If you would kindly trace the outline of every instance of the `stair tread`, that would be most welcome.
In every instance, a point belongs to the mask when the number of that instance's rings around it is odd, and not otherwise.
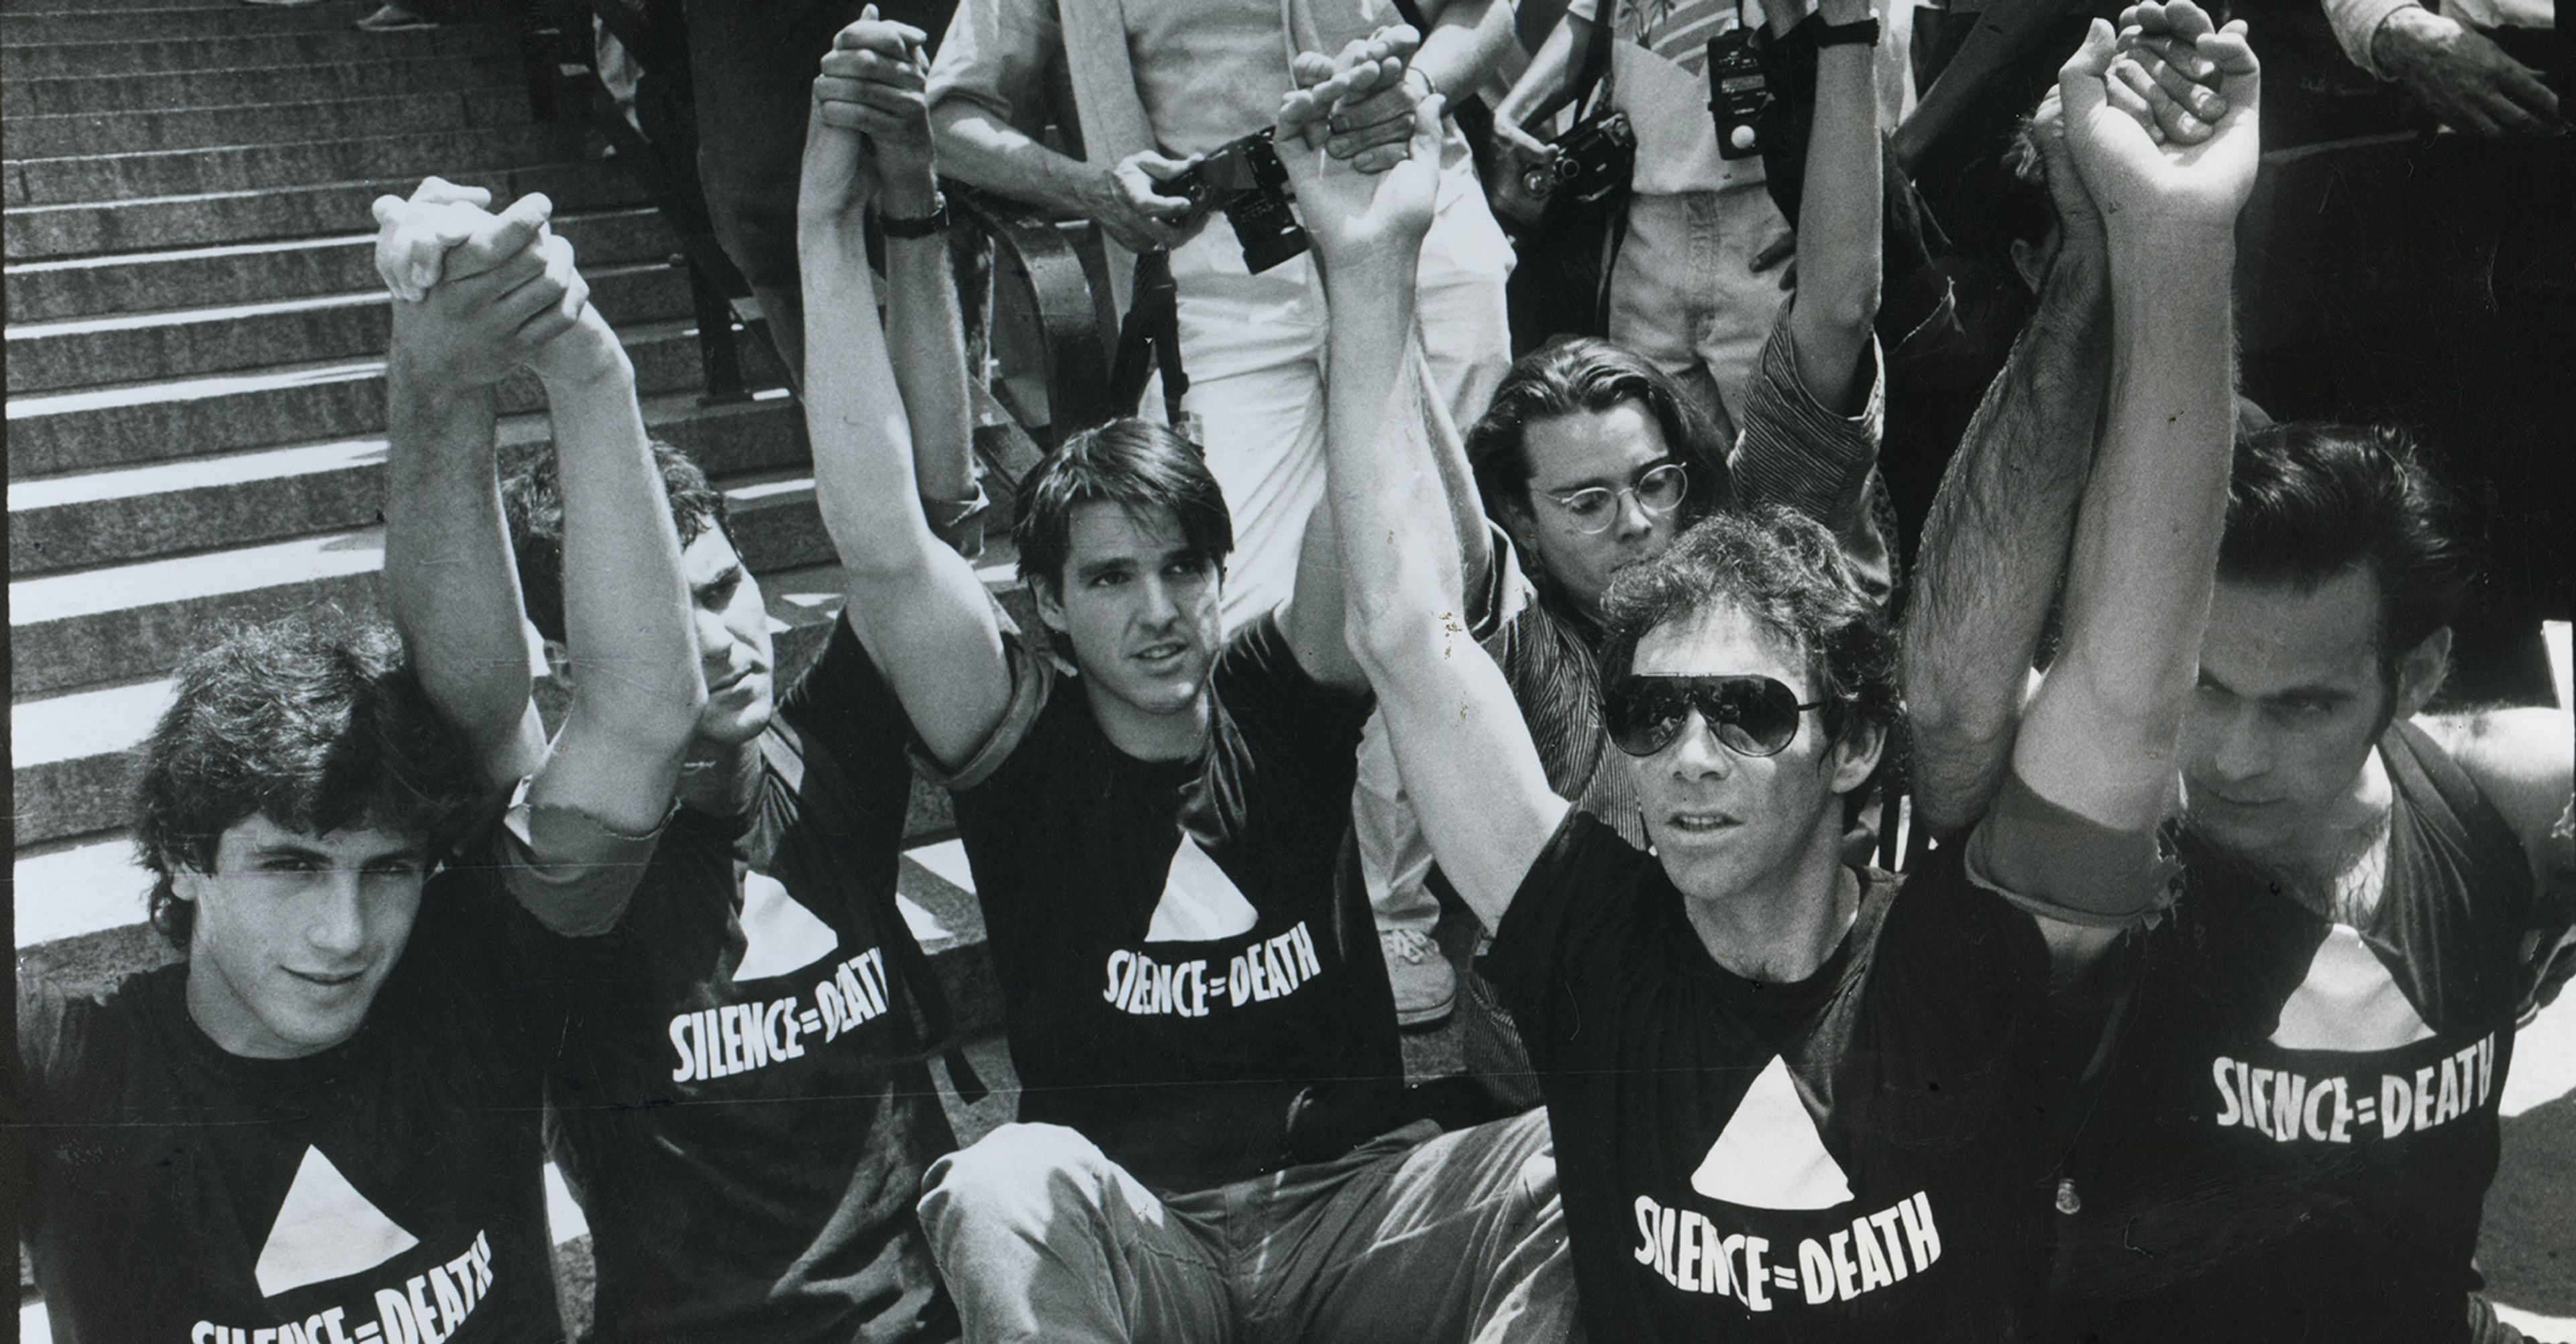
[[[4,409],[10,421],[76,413],[103,408],[199,400],[262,390],[361,380],[382,375],[387,363],[382,356],[355,359],[339,358],[283,364],[255,370],[184,378],[132,380],[67,391],[13,395]],[[689,337],[695,330],[686,318],[633,324],[619,333],[629,347],[641,342]]]
[[[390,293],[377,290],[131,312],[13,324],[4,329],[6,341],[32,340],[91,333],[182,326],[280,314],[389,306]],[[662,261],[609,263],[584,269],[584,276],[594,282],[604,277],[647,274],[668,269]]]
[[[221,486],[234,486],[311,474],[383,461],[390,444],[382,433],[248,449],[10,481],[6,494],[10,513]],[[658,433],[668,433],[678,422],[727,409],[699,407],[695,393],[676,393],[642,398],[647,427]],[[498,440],[503,447],[545,441],[550,431],[544,411],[505,414],[498,422]]]

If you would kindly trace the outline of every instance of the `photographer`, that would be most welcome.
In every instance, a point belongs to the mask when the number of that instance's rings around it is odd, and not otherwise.
[[[1689,0],[1672,4],[1613,0],[1608,106],[1624,113],[1635,138],[1633,178],[1609,284],[1607,337],[1645,356],[1685,385],[1699,409],[1730,431],[1742,416],[1744,391],[1786,287],[1778,267],[1789,255],[1790,229],[1766,191],[1762,158],[1747,145],[1723,144],[1710,111],[1709,45],[1750,52],[1763,12],[1728,0]],[[1575,0],[1494,114],[1513,174],[1553,168],[1557,152],[1522,127],[1536,109],[1559,93],[1601,21],[1598,0]]]
[[[1095,220],[1114,245],[1110,269],[1123,287],[1130,253],[1168,247],[1178,292],[1179,341],[1190,383],[1185,405],[1235,518],[1237,544],[1224,613],[1229,629],[1266,611],[1289,591],[1303,524],[1322,492],[1322,294],[1306,257],[1254,274],[1222,215],[1175,225],[1190,203],[1164,186],[1202,156],[1268,124],[1291,85],[1290,50],[1379,56],[1385,73],[1333,116],[1334,153],[1377,171],[1400,156],[1413,96],[1477,87],[1510,38],[1509,6],[1469,0],[1427,5],[1429,34],[1371,47],[1373,7],[1351,0],[1133,3],[1117,8],[1034,0],[966,0],[953,20],[932,71],[930,90],[943,170],[977,188]],[[1486,206],[1464,140],[1452,129],[1442,142],[1442,213],[1423,258],[1424,321],[1436,379],[1453,415],[1463,422],[1481,408],[1509,361],[1503,291],[1512,253]],[[1027,132],[1043,111],[1031,102],[1058,60],[1070,73],[1084,158],[1049,150]]]

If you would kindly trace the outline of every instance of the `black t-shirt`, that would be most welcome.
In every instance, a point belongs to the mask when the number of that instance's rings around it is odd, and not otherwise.
[[[1331,1155],[1396,1124],[1403,1077],[1390,992],[1364,893],[1336,888],[1332,871],[1347,829],[1357,744],[1370,700],[1318,684],[1302,670],[1272,616],[1240,630],[1219,657],[1211,679],[1212,724],[1205,750],[1183,761],[1140,761],[1118,750],[1099,729],[1081,685],[1014,638],[1015,704],[998,736],[952,782],[954,803],[1006,994],[1022,1119],[1071,1125],[1142,1181],[1165,1190],[1197,1190]]]
[[[1710,959],[1661,865],[1588,814],[1573,810],[1524,879],[1482,964],[1512,1007],[1547,1099],[1579,1293],[1594,1340],[2008,1340],[2031,1336],[2045,1279],[2048,1153],[2031,1139],[2035,1042],[2047,1038],[2047,952],[2032,921],[1964,877],[1955,845],[1905,881],[1868,871],[1854,925],[1823,967],[1796,985],[1747,981]]]
[[[2338,924],[2185,834],[2189,891],[2150,939],[2137,1001],[2078,1166],[2085,1211],[2067,1231],[2069,1304],[2082,1326],[2107,1339],[2352,1339],[2434,1341],[2463,1336],[2483,1198],[2499,1164],[2499,1103],[2512,1055],[2525,935],[2534,917],[2528,861],[2513,832],[2454,762],[2417,729],[2399,724],[2379,744],[2394,790],[2384,888],[2364,926]]]
[[[311,1344],[388,1344],[423,1339],[516,1344],[561,1337],[542,1182],[541,1071],[558,1018],[552,987],[537,977],[539,932],[500,891],[452,872],[431,880],[408,944],[357,1034],[341,1045],[295,1060],[232,1056],[204,1035],[185,1007],[186,962],[135,975],[98,997],[75,997],[36,982],[22,986],[19,1031],[34,1193],[26,1234],[55,1338],[69,1344],[143,1344],[302,1339]]]
[[[560,1116],[559,1148],[593,1231],[602,1340],[926,1340],[954,1338],[955,1314],[938,1283],[914,1214],[923,1170],[956,1144],[920,1053],[926,1032],[910,1000],[925,962],[894,900],[909,788],[908,728],[897,701],[845,622],[840,623],[761,741],[762,772],[746,814],[719,818],[683,807],[665,829],[622,919],[609,934],[569,944],[565,965],[575,993],[553,1097]]]

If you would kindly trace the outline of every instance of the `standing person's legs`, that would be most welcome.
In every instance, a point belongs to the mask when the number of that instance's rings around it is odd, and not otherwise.
[[[796,202],[812,83],[837,31],[859,17],[863,0],[686,0],[685,13],[699,148],[699,175],[717,242],[750,284],[790,378],[802,381],[801,290],[796,248]]]
[[[1196,1218],[1172,1209],[1075,1130],[1053,1125],[1009,1123],[973,1146],[938,1160],[927,1172],[918,1214],[934,1257],[957,1305],[967,1344],[1015,1344],[1039,1340],[1079,1344],[1222,1344],[1236,1336],[1221,1260]]]
[[[1445,1019],[1455,1006],[1457,974],[1432,938],[1441,912],[1438,898],[1426,884],[1433,857],[1401,784],[1382,715],[1373,712],[1364,728],[1352,801],[1352,833],[1357,867],[1366,888],[1388,971],[1399,1027],[1426,1027]]]
[[[1291,593],[1307,521],[1324,490],[1323,303],[1309,260],[1301,257],[1257,276],[1246,273],[1236,238],[1221,215],[1172,255],[1183,363],[1189,382],[1184,411],[1196,419],[1207,466],[1221,487],[1232,518],[1236,546],[1225,573],[1222,620],[1229,631],[1273,609]],[[1148,390],[1146,414],[1160,414],[1159,394]]]
[[[1428,1121],[1339,1160],[1282,1172],[1273,1202],[1278,1223],[1269,1240],[1276,1268],[1248,1287],[1247,1328],[1253,1341],[1380,1339],[1419,1344],[1559,1344],[1575,1326],[1576,1299],[1545,1112],[1534,1110],[1514,1118],[1423,1139]]]
[[[1740,422],[1744,392],[1785,293],[1779,287],[1779,271],[1752,272],[1751,259],[1785,227],[1760,184],[1718,191],[1632,196],[1627,234],[1613,268],[1608,338],[1642,355],[1676,378],[1729,443]]]

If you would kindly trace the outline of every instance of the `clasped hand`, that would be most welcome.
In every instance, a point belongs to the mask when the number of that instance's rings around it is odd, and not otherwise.
[[[490,192],[430,177],[407,200],[388,195],[375,200],[377,269],[393,293],[393,348],[409,374],[433,387],[459,391],[491,386],[521,367],[552,384],[604,375],[622,367],[623,355],[607,325],[589,304],[589,287],[578,271],[570,242],[550,232],[551,201],[539,193],[524,196],[496,215],[489,212]]]
[[[927,94],[927,34],[911,25],[881,18],[871,3],[859,19],[837,33],[816,77],[800,189],[800,209],[809,222],[855,221],[871,201],[889,215],[914,216],[929,212],[936,189],[936,170]]]
[[[1283,101],[1273,140],[1296,195],[1301,220],[1326,265],[1398,260],[1410,271],[1436,208],[1443,138],[1441,96],[1424,94],[1405,75],[1404,57],[1395,48],[1410,49],[1410,28],[1380,33],[1394,40],[1373,47],[1355,44],[1338,58],[1303,53],[1291,64],[1296,86]],[[1382,145],[1339,155],[1332,148],[1349,109],[1368,106],[1389,93],[1402,98],[1409,117],[1403,155],[1392,158]]]
[[[2065,142],[2089,197],[2115,235],[2131,235],[2156,226],[2230,227],[2251,191],[2259,157],[2259,69],[2241,20],[2215,29],[2193,0],[2151,1],[2124,10],[2120,30],[2094,19],[2080,48],[2061,68],[2059,83]]]

